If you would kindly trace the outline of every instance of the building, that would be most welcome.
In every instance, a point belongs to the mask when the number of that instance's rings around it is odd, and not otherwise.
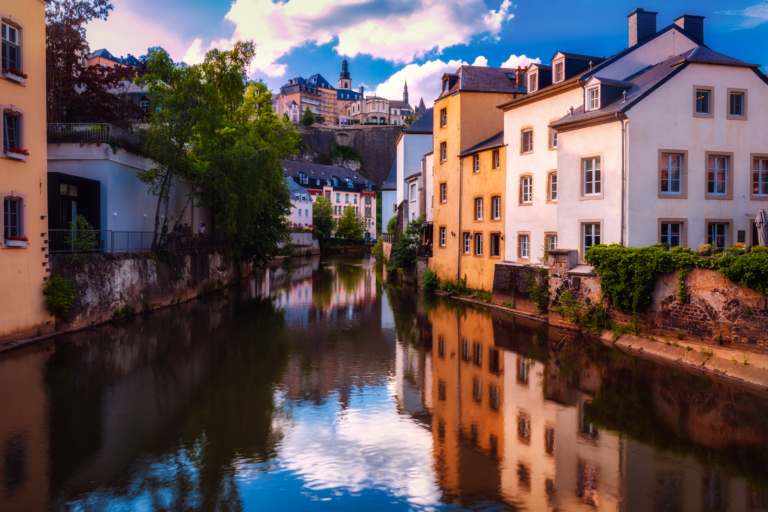
[[[434,232],[433,255],[428,266],[436,272],[441,280],[462,278],[466,274],[468,286],[489,288],[487,275],[493,275],[493,269],[485,266],[496,260],[490,259],[492,233],[498,233],[499,222],[495,222],[492,229],[485,215],[480,223],[471,220],[471,208],[476,197],[464,194],[467,187],[482,195],[484,209],[504,190],[490,188],[490,184],[498,188],[497,174],[491,168],[493,153],[499,145],[478,146],[482,143],[488,144],[503,131],[503,114],[496,106],[524,95],[523,73],[512,69],[468,66],[462,66],[453,74],[445,74],[442,78],[442,92],[435,102],[433,120],[434,173],[433,184],[435,197],[433,226]],[[487,166],[478,176],[465,166],[468,160],[473,161],[476,153]],[[471,254],[465,257],[464,233],[469,233]],[[474,256],[476,247],[480,249],[482,255]]]
[[[422,160],[425,154],[432,150],[433,138],[433,119],[431,108],[416,122],[402,131],[398,136],[396,143],[397,187],[397,205],[407,198],[411,199],[407,192],[405,184],[406,180],[415,175],[422,175]]]
[[[360,86],[358,98],[346,104],[346,116],[356,124],[401,125],[405,124],[405,119],[413,114],[414,110],[407,102],[408,95],[407,90],[407,84],[405,84],[403,93],[404,101],[394,100],[390,100],[376,96],[364,96],[364,88]]]
[[[3,228],[3,237],[0,241],[0,342],[32,336],[53,328],[52,318],[44,307],[43,286],[49,275],[47,238],[46,139],[46,42],[45,3],[34,0],[0,0],[0,22],[2,26],[2,72],[0,76],[0,134],[2,138],[2,151],[0,155],[0,223]]]
[[[431,151],[422,158],[422,171],[424,186],[424,212],[426,216],[426,220],[428,224],[432,223],[434,219],[434,161],[433,159],[434,153]]]
[[[404,205],[404,218],[409,222],[415,221],[420,216],[422,203],[420,200],[420,196],[423,190],[422,174],[420,172],[407,177],[404,183],[405,194]]]
[[[398,201],[397,200],[398,187],[397,172],[397,159],[395,159],[386,180],[381,189],[382,193],[382,224],[381,229],[383,233],[386,230],[390,219],[397,216]]]
[[[302,187],[295,181],[289,177],[285,177],[287,182],[292,204],[291,212],[287,216],[291,225],[302,226],[309,226],[313,224],[312,219],[312,201],[311,196],[307,190]]]
[[[142,66],[142,62],[131,54],[126,57],[115,57],[107,49],[100,49],[89,54],[86,60],[86,65],[88,66],[101,65],[107,67],[125,66],[132,67],[138,67]]]
[[[509,148],[506,222],[520,233],[505,238],[508,260],[525,262],[540,257],[543,246],[579,249],[579,258],[593,244],[612,243],[637,247],[663,242],[676,246],[692,246],[708,242],[718,248],[757,243],[753,226],[756,214],[768,198],[768,130],[755,118],[760,106],[768,103],[768,80],[758,66],[716,52],[705,45],[703,16],[682,15],[664,29],[656,31],[656,13],[637,9],[629,15],[629,48],[605,60],[560,52],[553,57],[551,69],[530,67],[527,74],[529,94],[499,106],[505,113],[505,137]]]
[[[376,219],[376,205],[377,187],[371,182],[357,172],[343,167],[331,166],[299,161],[283,160],[285,174],[307,191],[314,202],[320,195],[331,201],[334,208],[334,218],[338,220],[347,208],[353,208],[355,212],[363,218],[366,230],[364,235],[366,239],[375,237],[377,232]]]

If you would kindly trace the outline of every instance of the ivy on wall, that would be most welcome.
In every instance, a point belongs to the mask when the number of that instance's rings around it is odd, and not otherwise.
[[[653,291],[659,275],[679,271],[677,298],[684,302],[687,297],[684,280],[685,276],[692,270],[698,268],[715,270],[735,283],[748,287],[768,296],[768,253],[754,248],[752,253],[738,256],[726,254],[719,254],[712,257],[698,257],[694,251],[684,248],[673,248],[667,251],[657,246],[638,248],[627,248],[616,245],[598,245],[589,249],[585,256],[585,261],[594,267],[600,280],[603,296],[609,300],[611,305],[627,313],[643,313],[651,303]]]

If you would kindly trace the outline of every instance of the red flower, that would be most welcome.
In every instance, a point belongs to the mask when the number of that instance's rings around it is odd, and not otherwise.
[[[5,238],[6,240],[15,241],[22,241],[27,242],[29,238],[25,237],[21,237],[16,235],[12,235],[10,236],[6,236]]]
[[[29,153],[27,149],[17,148],[19,147],[14,147],[7,150],[7,152],[11,153],[20,154],[25,156],[29,156]]]
[[[2,70],[4,74],[12,74],[27,79],[28,75],[15,68],[3,68]]]

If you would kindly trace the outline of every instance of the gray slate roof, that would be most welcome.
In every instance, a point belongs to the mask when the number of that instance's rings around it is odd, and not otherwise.
[[[325,180],[330,179],[335,176],[343,180],[352,179],[355,183],[363,186],[369,181],[372,186],[372,190],[377,190],[376,185],[370,180],[359,173],[344,167],[323,165],[315,163],[289,160],[282,160],[284,169],[287,175],[298,178],[300,172],[306,173],[310,180],[310,185],[313,185],[312,180],[317,178]]]
[[[286,177],[285,179],[288,185],[289,192],[292,198],[294,198],[296,194],[303,194],[308,196],[310,195],[308,191],[297,183],[292,179],[290,177]]]
[[[380,189],[383,191],[397,191],[397,160],[395,159],[392,164],[390,171],[385,182]]]
[[[469,148],[463,152],[458,156],[463,157],[487,150],[504,146],[504,132],[503,130],[474,146]]]
[[[451,89],[441,93],[437,100],[460,91],[484,92],[507,93],[517,93],[525,92],[525,88],[516,86],[515,74],[516,70],[511,68],[498,68],[478,66],[461,66],[456,73],[459,78]]]
[[[395,107],[393,108],[398,108],[412,110],[412,107],[407,103],[403,101],[399,100],[389,100],[389,104],[390,108]]]
[[[404,130],[405,133],[424,134],[433,134],[433,110],[434,109],[430,108],[415,122],[410,126]]]

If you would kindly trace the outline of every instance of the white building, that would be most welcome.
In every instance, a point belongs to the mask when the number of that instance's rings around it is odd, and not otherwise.
[[[425,191],[424,196],[425,201],[424,208],[427,223],[432,223],[434,216],[434,169],[433,152],[431,151],[423,157],[423,179]]]
[[[407,179],[416,174],[420,175],[422,171],[422,160],[425,154],[432,151],[433,139],[433,109],[428,109],[426,113],[410,126],[401,132],[396,143],[397,185],[397,205],[406,199],[405,183]]]
[[[406,206],[405,213],[408,222],[416,220],[420,215],[421,210],[420,197],[422,186],[422,177],[421,173],[410,175],[405,181],[405,202]]]
[[[286,180],[291,198],[292,207],[290,212],[287,216],[290,223],[297,226],[309,226],[313,224],[312,217],[312,199],[310,193],[305,189],[299,185],[291,177],[286,177]]]
[[[719,53],[704,45],[703,17],[684,15],[657,33],[655,13],[637,9],[629,15],[629,48],[607,59],[557,52],[550,66],[531,66],[528,71],[528,94],[503,105],[508,153],[506,259],[528,261],[540,258],[545,240],[552,246],[578,250],[581,259],[587,247],[599,243],[619,243],[626,246],[646,246],[659,242],[692,247],[709,242],[722,249],[739,242],[755,245],[753,217],[768,201],[768,129],[758,116],[768,103],[768,79],[756,66]],[[529,258],[521,258],[519,240],[526,234],[531,237]]]
[[[387,232],[387,227],[390,219],[397,216],[397,209],[398,205],[397,196],[397,188],[398,183],[397,176],[397,159],[394,160],[386,181],[382,187],[382,224],[381,228],[382,232]]]

